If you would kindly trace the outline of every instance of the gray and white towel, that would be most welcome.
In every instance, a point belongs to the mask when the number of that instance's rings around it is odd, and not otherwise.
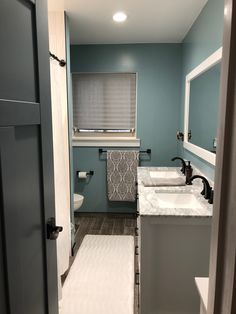
[[[139,162],[139,151],[131,151],[111,150],[107,152],[107,177],[108,199],[111,201],[130,201],[134,202],[136,199],[137,188],[136,184],[137,180],[137,169]]]

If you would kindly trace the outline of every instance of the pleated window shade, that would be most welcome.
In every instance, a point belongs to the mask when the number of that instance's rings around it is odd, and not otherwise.
[[[81,131],[84,130],[96,131],[108,130],[116,132],[127,131],[134,131],[135,127],[136,113],[136,73],[131,73],[93,74],[76,74],[78,73],[72,75],[73,87],[73,121],[74,127]]]

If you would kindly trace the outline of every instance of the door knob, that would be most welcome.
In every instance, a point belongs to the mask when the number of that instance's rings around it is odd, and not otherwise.
[[[55,217],[54,219],[53,217],[49,219],[47,223],[47,239],[54,240],[56,240],[58,237],[59,233],[63,231],[63,227],[59,226],[56,226]]]

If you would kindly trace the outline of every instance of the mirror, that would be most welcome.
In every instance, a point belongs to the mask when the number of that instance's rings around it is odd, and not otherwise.
[[[220,81],[220,62],[197,77],[190,81],[190,87],[189,114],[189,130],[191,130],[191,139],[188,141],[207,150],[216,153],[216,138],[217,130],[218,112]]]
[[[222,48],[220,48],[191,72],[186,76],[185,93],[185,134],[190,134],[189,138],[184,140],[184,147],[195,154],[214,165],[215,163],[215,157],[217,145],[217,127],[219,103],[220,81],[221,64],[222,52]]]

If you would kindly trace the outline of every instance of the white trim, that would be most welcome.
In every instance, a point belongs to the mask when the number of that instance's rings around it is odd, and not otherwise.
[[[216,154],[212,153],[209,151],[191,143],[187,141],[184,141],[184,148],[190,151],[196,155],[200,157],[213,165],[215,165],[216,158]]]
[[[219,63],[222,58],[222,47],[221,47],[206,59],[189,73],[186,77],[189,81],[195,78],[201,74],[205,72],[210,68]]]
[[[188,150],[210,163],[214,165],[215,165],[216,155],[213,153],[209,151],[191,143],[188,141],[189,121],[189,112],[190,90],[190,82],[195,78],[206,71],[210,68],[219,63],[222,58],[222,47],[215,52],[206,59],[186,76],[185,85],[185,102],[184,125],[184,132],[185,136],[183,146]]]
[[[203,306],[202,309],[203,311],[199,314],[207,313],[208,298],[209,282],[209,278],[207,277],[195,277],[195,283],[197,287],[198,292],[200,297],[201,305]]]
[[[94,138],[85,137],[83,138],[73,137],[72,140],[72,146],[75,147],[140,147],[141,144],[140,139],[132,138],[120,138],[116,137],[110,138],[98,138],[100,137]]]

